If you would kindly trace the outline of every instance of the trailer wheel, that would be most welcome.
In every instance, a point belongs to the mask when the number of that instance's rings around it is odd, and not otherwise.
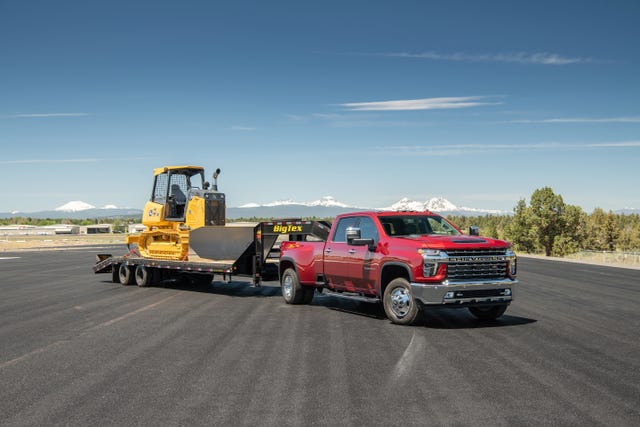
[[[120,264],[116,264],[112,265],[112,282],[115,283],[120,283],[119,274],[119,272]]]
[[[287,304],[298,304],[309,303],[305,301],[305,297],[307,289],[300,284],[297,272],[292,268],[287,268],[283,274],[281,282],[282,296]]]
[[[135,280],[132,268],[123,263],[119,265],[118,272],[119,282],[124,286],[133,285]]]
[[[199,287],[206,287],[210,285],[213,280],[214,276],[213,274],[197,274],[192,277],[193,284]]]
[[[413,324],[419,319],[421,312],[421,308],[413,297],[409,283],[405,278],[396,278],[389,283],[385,290],[383,297],[383,304],[386,316],[394,323],[404,325],[409,325]]]
[[[152,281],[152,274],[149,269],[142,265],[138,265],[135,269],[135,280],[136,284],[140,287],[146,287],[150,285]]]
[[[161,270],[158,268],[152,268],[149,273],[151,274],[151,283],[155,285],[159,285],[162,281],[162,277]]]
[[[507,305],[495,305],[497,306],[480,307],[467,307],[473,316],[480,320],[485,321],[489,321],[494,320],[498,318],[503,315],[507,308]]]

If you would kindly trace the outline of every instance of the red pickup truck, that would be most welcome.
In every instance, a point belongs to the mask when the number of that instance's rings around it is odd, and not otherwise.
[[[280,281],[284,300],[290,304],[310,304],[315,291],[368,302],[382,302],[387,317],[396,324],[413,324],[418,320],[424,307],[466,307],[479,320],[492,320],[501,316],[513,298],[514,287],[518,282],[516,256],[508,242],[478,236],[477,228],[471,227],[469,235],[465,235],[455,226],[440,215],[430,212],[358,212],[339,215],[333,223],[325,241],[287,241],[280,245]]]

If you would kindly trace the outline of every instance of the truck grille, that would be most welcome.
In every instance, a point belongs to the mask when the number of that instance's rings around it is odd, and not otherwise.
[[[507,277],[507,261],[503,259],[499,260],[495,257],[503,257],[506,253],[506,249],[484,249],[462,250],[451,250],[446,252],[450,258],[454,258],[448,263],[448,278],[456,280],[489,279],[501,279]],[[482,257],[488,257],[484,261]]]
[[[445,250],[449,257],[456,257],[467,256],[471,257],[476,256],[498,256],[506,254],[506,248],[499,248],[497,249],[474,249],[470,250],[466,249],[456,250]]]
[[[463,263],[448,263],[448,278],[453,279],[467,280],[468,279],[498,279],[506,277],[507,261],[500,261],[496,262]]]

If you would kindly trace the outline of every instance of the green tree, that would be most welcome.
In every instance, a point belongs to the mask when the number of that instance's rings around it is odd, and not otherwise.
[[[564,229],[560,235],[555,237],[552,250],[552,255],[561,257],[566,255],[578,252],[585,244],[587,236],[587,215],[580,207],[571,205],[565,205],[563,216]]]
[[[505,229],[505,237],[513,243],[514,247],[517,251],[527,252],[531,253],[536,251],[536,243],[532,231],[532,217],[524,199],[521,198],[514,209],[514,215],[512,219]]]
[[[589,219],[589,223],[588,227],[589,231],[589,245],[591,250],[614,251],[616,248],[616,242],[622,233],[615,214],[610,211],[606,214],[601,208],[595,208]]]
[[[552,254],[554,241],[558,236],[562,235],[565,229],[565,219],[564,215],[565,205],[561,195],[556,195],[550,187],[543,187],[545,188],[535,190],[531,197],[530,207],[531,219],[531,224],[536,237],[537,242],[544,250],[545,255],[549,256]]]

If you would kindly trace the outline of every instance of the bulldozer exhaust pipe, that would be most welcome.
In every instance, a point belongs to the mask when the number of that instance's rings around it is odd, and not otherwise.
[[[221,172],[222,171],[218,168],[217,168],[213,175],[214,182],[213,185],[212,189],[215,191],[218,191],[217,180],[218,177]]]

